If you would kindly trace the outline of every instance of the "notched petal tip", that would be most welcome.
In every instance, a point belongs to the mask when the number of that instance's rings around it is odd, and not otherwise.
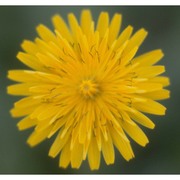
[[[161,58],[164,57],[164,53],[162,49],[157,49],[157,51],[159,54],[160,56],[161,54]]]
[[[148,31],[144,28],[142,28],[140,29],[134,34],[139,35],[139,38],[143,40],[142,41],[147,37],[148,33]],[[136,34],[136,33],[137,33],[138,34]]]
[[[14,110],[14,108],[9,111],[12,117],[15,118],[20,117],[18,116],[17,116]]]
[[[38,144],[36,144],[32,142],[30,142],[32,141],[28,139],[26,143],[32,148],[36,146]]]
[[[145,147],[148,143],[149,145],[149,141],[148,138],[146,142],[143,142],[145,143],[140,145],[143,147]]]
[[[16,56],[17,59],[21,59],[21,57],[25,54],[22,52],[18,52]]]
[[[150,125],[146,128],[153,129],[155,128],[155,125],[151,120],[152,124],[148,124]]]
[[[7,94],[12,95],[14,95],[12,88],[13,85],[11,85],[7,87]],[[16,95],[16,94],[15,93],[15,95]]]
[[[89,15],[91,15],[91,11],[88,9],[84,9],[83,11],[82,9],[81,16],[84,16],[88,14]]]
[[[67,165],[63,165],[59,164],[59,168],[63,169],[64,170],[68,168],[69,164]]]
[[[14,108],[13,108],[12,109],[11,108],[9,112],[13,118],[13,112]]]
[[[54,14],[52,17],[52,21],[54,22],[60,18],[61,18],[59,14]]]
[[[126,158],[125,160],[128,162],[134,159],[135,158],[134,154],[133,156],[128,158],[129,159]]]
[[[16,125],[19,131],[22,131],[28,129],[28,127],[27,127],[22,123],[21,122],[21,121]]]
[[[52,42],[56,42],[56,38],[54,34],[49,28],[42,24],[39,24],[36,28],[36,30],[41,39],[47,42],[54,41]]]
[[[38,24],[40,25],[37,25],[36,29],[38,33],[42,32],[46,27],[42,24]]]
[[[54,155],[50,149],[48,155],[48,156],[54,158],[58,155]]]
[[[7,74],[7,78],[13,80],[14,71],[17,71],[15,70],[8,70]],[[8,87],[7,88],[8,90]]]
[[[166,77],[167,79],[165,86],[167,86],[171,85],[171,83],[170,78]],[[168,92],[170,93],[170,91]],[[171,94],[169,94],[169,95],[170,95]]]

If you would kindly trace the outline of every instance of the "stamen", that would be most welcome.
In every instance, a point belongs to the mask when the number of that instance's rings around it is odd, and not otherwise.
[[[99,89],[97,83],[92,80],[83,80],[81,83],[79,89],[80,87],[80,93],[86,98],[93,98],[99,93]]]

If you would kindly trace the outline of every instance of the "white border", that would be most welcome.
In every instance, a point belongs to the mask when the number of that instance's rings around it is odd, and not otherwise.
[[[92,178],[96,180],[102,179],[104,180],[108,180],[112,178],[114,180],[146,180],[152,180],[153,177],[153,179],[162,180],[170,180],[168,179],[178,180],[180,177],[179,175],[95,175],[91,174],[93,175],[0,175],[0,178],[3,180],[12,180],[10,179],[22,180],[26,179],[27,180],[32,180],[32,178],[35,180],[48,180],[51,178],[54,180],[60,180],[58,179],[65,180],[69,179],[80,180],[92,180]]]
[[[180,1],[176,0],[138,0],[0,0],[0,5],[125,5],[147,5],[180,5]]]

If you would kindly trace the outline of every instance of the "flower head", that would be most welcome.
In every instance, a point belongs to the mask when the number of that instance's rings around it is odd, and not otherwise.
[[[133,158],[134,154],[130,144],[129,137],[143,147],[148,143],[148,139],[139,126],[139,124],[148,128],[153,129],[155,125],[144,113],[160,115],[164,115],[166,108],[155,100],[161,100],[169,97],[169,91],[163,88],[169,85],[169,78],[160,75],[166,70],[163,65],[155,65],[163,56],[163,52],[159,49],[151,51],[139,56],[135,57],[137,51],[147,35],[147,31],[143,28],[139,30],[132,35],[133,27],[129,26],[119,34],[121,23],[121,14],[115,14],[109,23],[109,17],[107,12],[101,12],[96,26],[89,10],[84,10],[81,15],[80,24],[72,13],[68,14],[69,28],[59,15],[55,15],[52,20],[55,30],[53,32],[43,25],[38,25],[37,30],[39,37],[33,41],[25,40],[22,44],[23,52],[18,53],[17,58],[32,70],[10,70],[8,74],[8,78],[19,83],[8,87],[8,93],[12,95],[26,96],[14,104],[14,108],[10,111],[13,117],[24,117],[17,125],[20,131],[34,126],[34,130],[27,141],[30,146],[35,146],[47,138],[50,138],[57,133],[55,140],[50,148],[49,155],[54,158],[60,153],[59,166],[66,168],[70,163],[73,168],[79,168],[83,160],[87,158],[91,169],[98,169],[100,165],[101,151],[106,164],[113,164],[115,159],[115,154],[114,147],[116,147],[120,153],[127,161]]]

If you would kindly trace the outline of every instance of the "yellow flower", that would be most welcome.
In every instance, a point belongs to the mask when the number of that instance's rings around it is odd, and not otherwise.
[[[51,138],[55,134],[57,134],[56,138],[49,151],[49,156],[55,157],[60,153],[59,166],[66,168],[70,163],[73,168],[79,168],[83,160],[87,158],[91,169],[98,169],[100,165],[101,153],[107,165],[114,163],[115,157],[114,147],[116,147],[122,156],[128,161],[134,157],[134,154],[130,144],[129,137],[143,147],[148,143],[148,139],[141,129],[137,124],[153,129],[155,125],[144,113],[159,115],[164,115],[166,108],[155,100],[161,100],[169,97],[169,91],[163,88],[169,85],[169,79],[164,76],[158,76],[166,70],[163,65],[155,65],[163,56],[163,52],[159,49],[151,51],[137,57],[135,55],[139,47],[142,43],[147,35],[147,31],[143,28],[139,30],[132,35],[133,27],[129,26],[119,34],[122,19],[120,14],[115,14],[110,22],[108,12],[101,12],[96,26],[89,10],[83,10],[81,16],[79,24],[73,13],[68,14],[69,28],[59,15],[55,15],[52,20],[55,30],[53,32],[43,25],[38,25],[37,30],[39,37],[32,41],[26,40],[22,43],[22,47],[25,52],[19,52],[17,58],[23,63],[33,70],[10,70],[8,74],[8,78],[19,83],[8,87],[8,93],[12,95],[26,96],[14,104],[14,108],[10,111],[13,117],[24,117],[17,125],[20,131],[34,126],[34,130],[27,141],[30,146],[34,146],[41,142],[47,138]]]

